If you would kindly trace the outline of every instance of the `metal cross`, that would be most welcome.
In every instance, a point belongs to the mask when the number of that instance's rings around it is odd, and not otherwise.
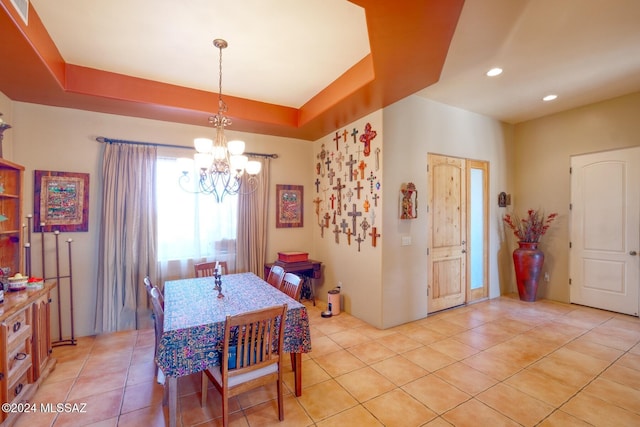
[[[349,155],[350,160],[347,162],[345,162],[345,165],[349,166],[349,175],[350,181],[353,181],[353,167],[357,162],[357,161],[353,159],[353,155]]]
[[[360,252],[360,246],[362,241],[364,241],[363,237],[362,239],[359,233],[356,239],[355,239],[358,243],[358,252]]]
[[[343,218],[341,223],[340,224],[341,229],[342,227],[342,232],[346,234],[346,229],[348,228],[348,224],[346,220],[346,219]]]

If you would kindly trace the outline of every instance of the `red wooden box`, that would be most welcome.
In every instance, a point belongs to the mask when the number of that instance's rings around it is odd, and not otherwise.
[[[278,252],[278,260],[284,262],[300,262],[307,261],[308,259],[308,253],[302,252]]]

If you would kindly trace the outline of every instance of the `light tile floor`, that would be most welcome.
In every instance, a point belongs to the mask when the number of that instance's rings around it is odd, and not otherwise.
[[[303,356],[303,395],[297,399],[292,393],[293,379],[290,364],[286,362],[285,421],[278,422],[274,386],[245,393],[231,401],[231,426],[475,426],[640,426],[640,322],[637,318],[583,307],[546,301],[524,303],[508,296],[432,315],[427,318],[385,330],[379,330],[346,313],[327,319],[321,318],[322,307],[309,305],[313,352]],[[86,413],[23,414],[16,426],[165,426],[168,412],[162,405],[163,388],[155,382],[153,361],[154,337],[152,329],[80,338],[77,346],[55,347],[57,367],[34,397],[36,403],[86,403]],[[212,387],[206,407],[200,407],[199,374],[179,379],[179,426],[221,426],[220,396]]]

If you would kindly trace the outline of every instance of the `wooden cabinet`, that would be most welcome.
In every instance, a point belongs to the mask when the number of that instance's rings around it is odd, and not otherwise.
[[[0,158],[0,268],[8,268],[10,274],[23,273],[22,256],[23,251],[22,236],[22,194],[24,167]]]
[[[49,308],[51,291],[57,284],[49,283],[39,290],[25,290],[17,292],[6,292],[4,303],[0,304],[0,403],[22,403],[31,400],[39,385],[55,366],[56,361],[51,356],[50,321],[50,312]],[[5,427],[13,424],[18,415],[2,411],[0,415],[0,426]]]

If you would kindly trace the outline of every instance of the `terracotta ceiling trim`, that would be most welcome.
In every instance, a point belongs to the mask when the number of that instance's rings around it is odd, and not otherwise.
[[[372,55],[365,57],[299,109],[233,97],[225,96],[233,123],[230,129],[311,140],[315,140],[355,120],[420,90],[438,80],[463,5],[465,0],[437,0],[394,2],[371,0],[352,0],[365,9]],[[24,25],[8,0],[0,0],[3,11],[0,15],[0,37],[4,42],[6,66],[0,73],[0,90],[13,100],[206,126],[216,104],[214,93],[142,79],[65,63],[37,14],[30,5],[28,27]]]

